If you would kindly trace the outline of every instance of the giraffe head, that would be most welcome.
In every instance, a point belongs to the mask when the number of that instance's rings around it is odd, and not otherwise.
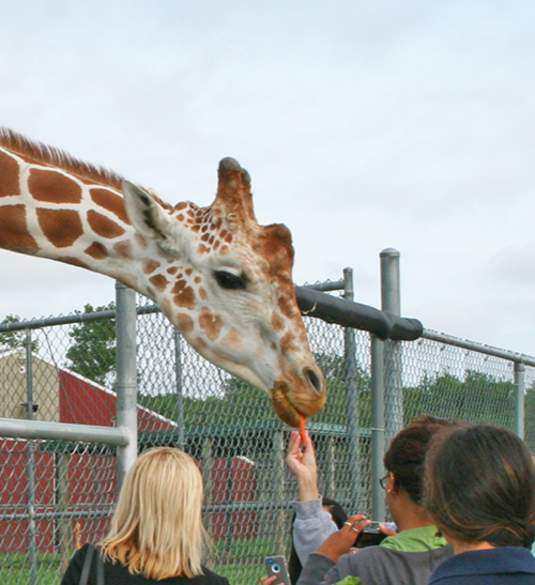
[[[292,277],[293,249],[289,230],[282,224],[259,226],[254,215],[249,174],[233,158],[222,159],[219,166],[217,195],[211,207],[200,208],[189,202],[170,207],[148,192],[128,182],[123,183],[126,208],[131,222],[146,247],[146,256],[141,266],[147,293],[159,304],[165,314],[199,353],[215,364],[270,394],[274,408],[281,419],[293,426],[297,426],[300,414],[310,416],[322,409],[326,399],[325,380],[310,351],[303,321],[297,305]]]

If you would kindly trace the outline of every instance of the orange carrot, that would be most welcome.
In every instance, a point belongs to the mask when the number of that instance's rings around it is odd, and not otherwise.
[[[299,432],[302,444],[306,441],[306,433],[305,424],[306,420],[304,416],[300,414],[299,425]]]

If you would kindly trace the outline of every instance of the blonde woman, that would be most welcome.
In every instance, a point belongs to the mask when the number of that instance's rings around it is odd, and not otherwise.
[[[174,448],[162,447],[148,450],[137,459],[125,478],[108,535],[99,543],[96,554],[92,545],[85,545],[75,553],[62,580],[62,585],[78,585],[85,581],[90,584],[103,582],[109,585],[189,584],[208,585],[228,585],[228,580],[202,567],[202,556],[207,540],[207,534],[202,524],[201,513],[203,494],[201,475],[193,459],[183,452]]]

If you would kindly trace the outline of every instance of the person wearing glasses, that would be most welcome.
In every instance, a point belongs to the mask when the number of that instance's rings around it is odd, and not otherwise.
[[[317,469],[313,445],[308,434],[303,445],[298,433],[292,434],[286,462],[299,484],[299,501],[296,505],[296,520],[294,524],[294,544],[304,566],[297,585],[328,585],[352,577],[360,580],[348,580],[353,585],[426,585],[433,570],[454,552],[443,537],[439,535],[431,517],[422,505],[423,491],[424,463],[428,447],[433,437],[456,424],[450,421],[424,415],[416,419],[398,433],[392,440],[384,458],[384,464],[387,474],[380,482],[386,492],[388,507],[399,532],[383,530],[388,536],[380,545],[363,548],[351,554],[354,544],[369,521],[361,514],[350,516],[341,530],[337,530],[329,516],[321,511],[321,497],[318,490]],[[268,581],[262,585],[271,585]]]

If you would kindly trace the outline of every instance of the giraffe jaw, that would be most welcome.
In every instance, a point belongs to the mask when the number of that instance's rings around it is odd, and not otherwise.
[[[287,384],[283,382],[278,382],[271,391],[271,397],[273,409],[279,417],[290,426],[295,428],[299,427],[300,420],[303,415],[298,410],[293,404],[288,397],[288,393],[289,389]]]

